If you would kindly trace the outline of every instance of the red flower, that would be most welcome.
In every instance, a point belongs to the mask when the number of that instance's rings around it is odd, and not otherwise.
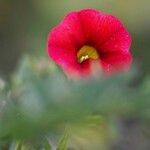
[[[104,73],[108,73],[109,74],[115,71],[127,69],[130,65],[132,61],[132,57],[129,50],[131,43],[131,39],[130,35],[126,29],[120,21],[115,17],[111,15],[106,14],[93,9],[86,9],[78,12],[72,12],[67,15],[62,22],[51,31],[48,38],[48,53],[50,57],[55,62],[62,67],[65,73],[69,75],[89,75],[92,71],[91,67],[93,62],[97,62]]]

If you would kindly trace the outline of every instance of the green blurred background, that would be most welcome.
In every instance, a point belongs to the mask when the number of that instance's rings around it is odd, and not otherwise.
[[[85,91],[79,89],[80,85],[77,86],[77,89],[83,92],[76,92],[85,98],[89,94],[90,96],[91,89],[98,89],[97,86],[101,86],[105,89],[103,94],[100,87],[100,94],[98,90],[97,92],[100,96],[100,103],[104,98],[104,101],[107,105],[101,108],[102,112],[106,112],[106,116],[113,122],[110,125],[112,129],[114,127],[121,131],[119,139],[114,143],[112,149],[115,150],[149,150],[150,146],[149,142],[150,136],[150,131],[149,120],[148,120],[150,112],[149,108],[150,104],[149,101],[150,77],[146,78],[150,72],[150,63],[149,59],[150,55],[150,41],[149,43],[150,35],[150,0],[57,0],[0,0],[0,79],[2,77],[6,79],[13,76],[13,82],[10,82],[12,95],[10,95],[6,89],[6,95],[9,95],[11,100],[15,98],[18,100],[22,100],[22,98],[26,98],[29,107],[31,102],[31,110],[35,113],[34,106],[43,107],[41,106],[48,104],[43,100],[42,93],[45,98],[45,90],[48,95],[47,100],[51,102],[50,98],[56,94],[56,98],[61,95],[68,96],[65,92],[72,89],[70,93],[75,95],[71,96],[76,99],[75,87],[70,85],[69,82],[64,82],[68,84],[66,87],[63,81],[62,86],[64,90],[60,90],[57,94],[57,89],[55,85],[56,80],[49,79],[49,75],[51,64],[47,55],[47,36],[51,29],[61,21],[65,14],[71,11],[86,8],[95,8],[104,12],[117,16],[125,25],[131,34],[133,42],[131,49],[134,57],[134,61],[140,69],[134,78],[142,77],[144,82],[141,87],[133,87],[132,91],[123,87],[115,88],[118,86],[118,82],[114,82],[117,86],[110,86],[111,82],[104,81],[103,85],[99,84],[99,82],[95,85],[89,84],[89,90],[88,87]],[[15,123],[15,127],[24,129],[26,134],[27,128],[20,126],[17,119],[14,122],[15,115],[11,114],[10,120],[6,119],[6,132],[10,128],[11,133],[11,124],[7,122],[8,121]],[[39,118],[40,123],[36,123],[37,126],[43,125],[45,130],[45,122],[47,123],[48,115],[43,124]],[[37,78],[38,71],[33,69],[33,64],[42,72],[40,76]],[[0,106],[2,106],[4,91],[3,92],[0,98]],[[39,101],[42,105],[34,105],[37,101],[37,94],[39,97]],[[30,60],[23,59],[26,53]],[[51,112],[51,105],[48,105],[48,109],[45,110]],[[42,73],[46,72],[46,70],[48,75],[45,77]],[[119,117],[122,113],[126,114],[125,116]],[[14,74],[18,67],[21,66],[19,70]],[[44,56],[41,61],[39,56]],[[58,111],[57,115],[63,114]],[[53,90],[53,86],[56,91],[55,93]],[[108,130],[110,135],[113,133]],[[64,111],[67,108],[65,104]],[[126,81],[126,77],[122,79]],[[39,116],[35,114],[35,118]],[[32,127],[35,128],[35,123]],[[132,96],[128,98],[129,94]],[[4,96],[7,100],[8,97]],[[123,91],[121,94],[120,90]],[[49,95],[50,91],[52,94]],[[18,81],[18,76],[20,80]]]
[[[149,41],[150,37],[150,0],[57,0],[8,0],[0,0],[0,72],[1,76],[8,77],[16,67],[18,61],[24,53],[36,55],[47,55],[46,50],[47,36],[52,27],[59,23],[66,13],[75,10],[86,8],[95,8],[105,12],[110,13],[120,18],[128,29],[131,34],[133,38],[132,51],[135,59],[138,63],[139,68],[141,69],[140,74],[145,75],[150,71],[150,60],[149,62],[150,51],[149,49],[150,45]]]

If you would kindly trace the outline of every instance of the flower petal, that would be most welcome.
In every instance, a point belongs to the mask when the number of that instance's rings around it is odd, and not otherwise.
[[[125,30],[119,31],[110,37],[109,40],[102,45],[99,47],[101,47],[101,51],[104,53],[114,52],[118,52],[122,51],[124,52],[128,52],[131,45],[131,38],[129,33],[124,29]]]
[[[101,62],[102,67],[104,71],[104,72],[110,74],[108,73],[116,72],[121,70],[125,70],[129,69],[130,66],[132,62],[132,56],[130,52],[122,52],[120,53],[114,53],[104,56],[106,57],[102,59]]]
[[[65,51],[67,50],[59,48],[51,47],[50,49],[51,53],[50,51],[49,55],[56,63],[62,67],[65,73],[71,76],[79,76],[84,75],[82,76],[90,74],[90,61],[83,62],[82,64],[78,63],[77,61],[76,52],[75,50],[71,50],[66,53]]]
[[[79,64],[77,61],[77,51],[85,42],[85,37],[84,37],[80,22],[77,12],[72,12],[64,18],[64,20],[50,32],[48,39],[48,53],[50,57],[51,58],[59,65],[60,65],[67,74],[86,74],[88,73],[90,68],[89,61],[85,62],[86,63]]]
[[[86,37],[91,44],[95,46],[100,53],[109,51],[124,50],[128,50],[131,44],[131,38],[129,34],[126,30],[122,23],[115,17],[111,15],[108,15],[98,11],[92,9],[88,9],[86,10],[82,10],[79,14],[82,26],[82,28]]]
[[[81,26],[80,25],[80,21],[78,17],[78,13],[77,12],[73,12],[71,13],[65,17],[63,21],[50,32],[48,39],[48,48],[50,49],[51,46],[65,49],[66,51],[74,49],[79,49],[77,48],[83,45],[85,40],[82,30]]]
[[[99,38],[98,38],[98,35],[100,36],[99,37],[101,36],[103,36],[99,34],[100,32],[99,32],[101,24],[101,19],[103,18],[104,14],[102,12],[92,9],[84,9],[86,10],[82,10],[79,12],[79,16],[82,28],[83,31],[86,39],[87,44],[89,44],[89,43],[93,46],[92,44],[96,44],[94,43],[97,42],[97,37],[99,42],[101,42],[104,40],[102,39],[103,37]]]

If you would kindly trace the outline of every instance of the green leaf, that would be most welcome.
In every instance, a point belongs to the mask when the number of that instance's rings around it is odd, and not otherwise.
[[[22,150],[22,144],[19,140],[16,144],[16,150]]]
[[[45,146],[45,150],[52,150],[52,148],[49,142],[46,140]]]
[[[69,133],[67,129],[66,129],[63,136],[60,141],[58,145],[56,150],[67,150],[67,145],[69,137]]]

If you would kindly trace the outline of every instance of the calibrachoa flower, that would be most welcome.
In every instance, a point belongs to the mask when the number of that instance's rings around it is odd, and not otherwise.
[[[115,71],[128,69],[132,61],[132,56],[129,50],[131,43],[131,38],[129,33],[123,25],[115,16],[109,15],[99,11],[92,9],[86,9],[78,12],[72,12],[67,15],[62,22],[51,31],[48,38],[48,53],[50,57],[55,62],[62,67],[62,68],[67,75],[79,75],[83,76],[88,75],[92,73],[92,67],[93,62],[98,62],[99,66],[104,73],[109,74]]]

